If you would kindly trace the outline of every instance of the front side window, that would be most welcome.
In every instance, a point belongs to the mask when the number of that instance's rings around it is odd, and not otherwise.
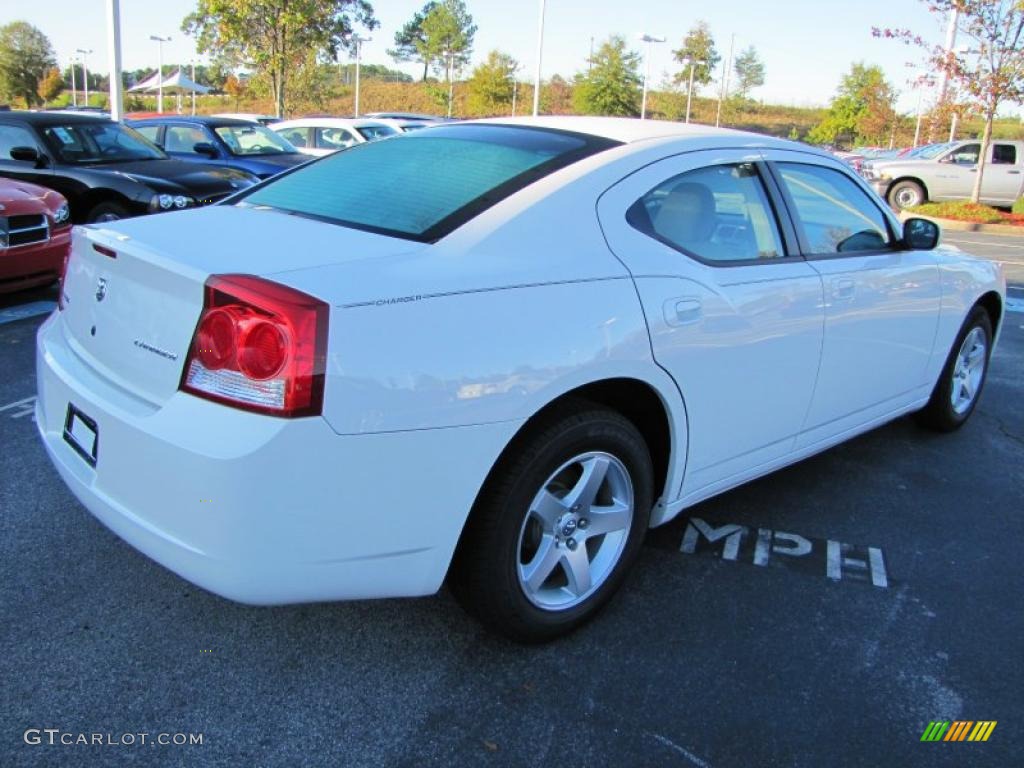
[[[295,147],[281,136],[258,124],[240,126],[219,126],[213,129],[229,148],[234,155],[248,156],[255,155],[275,155],[295,152]]]
[[[803,230],[810,255],[824,255],[883,250],[892,244],[892,238],[884,215],[865,192],[844,173],[817,165],[780,162],[777,166],[783,183],[790,194],[798,221]]]
[[[305,127],[294,127],[292,128],[286,128],[276,131],[277,134],[291,145],[297,148],[305,148],[310,145],[308,144],[309,129]]]
[[[1006,164],[1013,165],[1017,163],[1016,152],[1016,146],[1009,144],[995,144],[993,147],[992,164]]]
[[[239,199],[238,205],[269,208],[360,229],[426,242],[436,240],[516,191],[575,161],[618,144],[614,141],[560,131],[512,126],[492,126],[467,124],[421,131],[395,141],[364,142],[345,152],[339,152],[273,180]]]
[[[160,129],[160,125],[146,125],[144,126],[136,126],[135,129],[138,133],[154,144],[158,144],[158,137]]]
[[[974,143],[961,146],[952,152],[948,157],[949,161],[959,165],[974,165],[978,163],[980,152],[980,144]]]
[[[338,150],[347,148],[356,143],[355,137],[348,131],[342,128],[332,127],[315,129],[316,139],[316,145],[319,148],[332,149]]]
[[[371,141],[395,135],[398,133],[395,129],[387,125],[366,125],[364,126],[359,126],[355,129],[368,141]]]
[[[746,163],[703,168],[676,176],[655,187],[634,204],[627,213],[627,220],[633,227],[686,254],[708,262],[728,263],[780,258],[785,255],[776,225],[774,214],[758,172],[753,165]]]
[[[197,154],[194,148],[197,143],[209,143],[209,138],[201,128],[190,125],[173,125],[166,128],[164,144],[165,148],[168,152]]]
[[[37,141],[29,130],[20,126],[4,124],[0,126],[0,160],[5,160],[9,161],[12,159],[10,153],[12,149],[19,147],[37,148]]]
[[[113,122],[97,120],[60,125],[60,124],[45,126],[42,131],[45,140],[61,161],[67,163],[113,163],[145,160],[162,159],[167,156],[146,138],[133,129]]]

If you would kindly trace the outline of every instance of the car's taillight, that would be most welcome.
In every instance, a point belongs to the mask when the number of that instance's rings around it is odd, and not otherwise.
[[[189,393],[244,409],[286,417],[317,415],[322,411],[329,309],[326,303],[291,288],[251,275],[219,275],[210,277],[205,284],[204,305],[184,367],[180,389]]]

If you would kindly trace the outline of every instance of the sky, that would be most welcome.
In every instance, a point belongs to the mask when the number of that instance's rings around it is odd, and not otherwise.
[[[919,94],[909,83],[922,71],[919,52],[894,41],[876,40],[871,35],[872,26],[909,27],[926,38],[943,42],[945,22],[928,12],[922,0],[788,0],[776,4],[757,0],[630,0],[546,0],[542,74],[545,79],[556,73],[568,78],[586,67],[592,37],[596,46],[611,34],[623,34],[638,51],[643,49],[637,38],[642,33],[666,37],[668,43],[651,45],[651,84],[655,87],[678,69],[671,54],[697,19],[708,21],[724,61],[734,34],[736,53],[753,44],[766,66],[766,83],[751,95],[766,102],[802,106],[828,105],[841,77],[854,60],[881,65],[900,94],[898,105],[902,111],[915,111]],[[89,67],[107,72],[106,0],[47,0],[30,4],[25,0],[0,0],[0,25],[21,18],[41,29],[50,39],[63,67],[78,48],[90,50]],[[149,40],[150,34],[173,38],[164,45],[164,63],[186,63],[195,55],[194,41],[181,32],[181,20],[196,7],[196,0],[121,0],[123,69],[156,67],[158,44]],[[465,0],[478,28],[474,46],[473,65],[485,58],[488,51],[497,48],[521,61],[520,79],[533,81],[540,0]],[[371,0],[381,26],[372,32],[373,40],[363,45],[363,62],[391,65],[416,76],[417,65],[397,65],[386,55],[395,33],[423,4],[425,0]]]

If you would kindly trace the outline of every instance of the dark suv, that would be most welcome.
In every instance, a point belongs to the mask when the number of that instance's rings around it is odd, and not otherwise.
[[[259,178],[244,171],[225,167],[203,166],[171,158],[158,147],[131,128],[102,117],[65,112],[33,112],[12,111],[0,113],[0,176],[26,181],[57,190],[68,200],[74,223],[108,221],[141,214],[188,208],[215,202],[256,183]]]

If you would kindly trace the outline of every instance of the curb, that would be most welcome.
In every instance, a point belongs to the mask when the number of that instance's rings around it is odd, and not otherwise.
[[[1013,237],[1024,238],[1024,226],[970,222],[940,218],[913,213],[905,210],[899,212],[900,221],[904,221],[908,218],[922,218],[933,222],[945,230],[973,232]]]

